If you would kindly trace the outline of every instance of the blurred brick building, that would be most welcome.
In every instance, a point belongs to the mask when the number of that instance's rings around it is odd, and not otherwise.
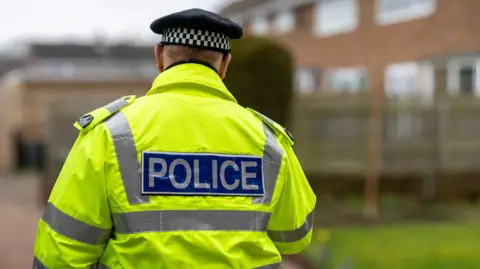
[[[42,44],[35,44],[30,47],[29,52],[23,64],[9,72],[3,77],[0,87],[0,111],[2,126],[0,130],[0,172],[8,172],[27,167],[40,168],[44,167],[45,143],[45,127],[49,120],[48,115],[50,106],[64,99],[69,101],[73,98],[91,109],[95,109],[99,103],[105,104],[122,96],[131,94],[142,95],[149,89],[153,80],[158,73],[153,57],[153,49],[149,47],[139,47],[128,45],[99,46],[95,45],[62,44],[58,45]],[[89,111],[81,111],[78,116]]]
[[[313,91],[344,92],[357,93],[371,90],[380,91],[385,89],[387,96],[421,95],[430,98],[435,91],[446,91],[451,94],[462,92],[466,94],[480,94],[480,75],[476,71],[480,66],[480,23],[477,18],[480,7],[480,1],[474,0],[282,0],[244,0],[235,2],[222,10],[223,14],[244,25],[247,32],[251,34],[271,36],[284,44],[292,50],[297,66],[296,82],[298,90],[307,94]]]

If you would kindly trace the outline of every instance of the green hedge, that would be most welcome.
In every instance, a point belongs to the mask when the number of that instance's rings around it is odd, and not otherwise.
[[[251,37],[232,42],[232,59],[225,82],[229,89],[241,105],[246,107],[250,107],[261,112],[276,121],[281,125],[288,126],[288,121],[290,114],[290,108],[293,91],[293,63],[289,51],[278,44],[268,39],[262,38]]]

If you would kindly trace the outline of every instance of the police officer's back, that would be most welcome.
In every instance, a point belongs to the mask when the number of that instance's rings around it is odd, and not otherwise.
[[[155,268],[239,268],[281,268],[281,254],[294,254],[303,250],[310,242],[315,198],[292,149],[293,139],[281,126],[257,112],[240,106],[222,82],[230,60],[230,40],[240,38],[243,34],[240,26],[215,14],[197,9],[193,9],[163,17],[152,23],[151,28],[156,34],[162,34],[162,43],[154,48],[157,64],[161,73],[154,82],[151,90],[143,97],[130,96],[119,99],[80,118],[75,124],[80,132],[54,188],[38,230],[35,246],[34,268]]]

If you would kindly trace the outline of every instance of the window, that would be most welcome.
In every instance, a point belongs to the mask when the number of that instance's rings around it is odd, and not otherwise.
[[[409,99],[413,96],[418,97],[423,89],[419,89],[418,86],[420,82],[420,65],[415,62],[404,62],[402,63],[395,63],[388,66],[385,72],[385,92],[388,97],[394,100],[401,101]],[[421,129],[422,124],[421,119],[414,111],[406,110],[393,110],[392,113],[387,115],[386,130],[387,139],[399,139],[410,138]]]
[[[386,70],[385,75],[385,92],[388,97],[393,98],[402,98],[407,97],[413,94],[415,89],[417,86],[417,80],[419,72],[419,67],[417,63],[409,62],[404,63],[398,63],[389,65]]]
[[[433,91],[433,87],[435,72],[433,67],[424,63],[410,62],[404,62],[402,63],[396,63],[389,65],[385,71],[385,92],[388,97],[400,103],[405,100],[413,99],[417,101],[421,101],[426,105],[430,104]],[[385,131],[387,140],[410,139],[424,138],[424,137],[429,126],[424,120],[421,110],[401,109],[395,109],[387,112],[385,122],[386,126]]]
[[[460,93],[465,94],[473,94],[475,90],[474,88],[475,70],[473,66],[465,66],[460,69],[460,74],[459,72],[460,80]]]
[[[297,69],[295,76],[295,89],[301,93],[307,94],[310,93],[314,92],[319,86],[320,78],[320,71],[315,68],[306,67],[302,67]]]
[[[254,35],[264,35],[268,34],[269,28],[269,23],[267,18],[265,17],[256,17],[252,22],[251,28]]]
[[[292,11],[283,11],[275,16],[274,22],[275,30],[280,33],[285,33],[290,31],[294,29],[295,23],[295,17]]]
[[[325,81],[326,85],[324,85],[326,91],[340,93],[356,93],[362,91],[368,87],[367,75],[364,68],[341,68],[328,71],[325,76]]]
[[[477,69],[480,65],[472,59],[452,59],[449,63],[447,67],[448,76],[447,80],[448,86],[448,93],[453,94],[478,94],[477,85],[478,81],[477,76]]]
[[[358,24],[358,0],[321,0],[316,4],[315,15],[315,32],[321,36],[326,36],[354,31]]]
[[[431,15],[435,12],[436,6],[436,0],[377,0],[377,23],[383,25],[396,23],[427,17]]]

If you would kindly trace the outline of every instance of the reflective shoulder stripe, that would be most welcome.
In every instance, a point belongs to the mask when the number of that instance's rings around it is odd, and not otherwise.
[[[281,262],[278,263],[270,264],[254,268],[252,269],[282,269],[283,267],[283,263]]]
[[[314,214],[315,208],[307,217],[304,223],[298,228],[293,230],[287,231],[282,231],[268,230],[268,232],[267,233],[271,240],[276,242],[287,243],[291,243],[296,242],[304,238],[312,229],[313,228]]]
[[[275,133],[279,135],[287,141],[290,145],[294,145],[294,139],[292,134],[284,127],[283,127],[268,117],[259,112],[249,108],[246,109],[249,111],[259,118],[265,123],[273,129]]]
[[[76,128],[81,132],[87,132],[93,129],[97,125],[101,123],[114,114],[119,111],[123,108],[131,104],[136,100],[136,96],[132,95],[133,96],[126,96],[118,99],[102,107],[88,113],[79,118],[74,124],[75,128]]]
[[[129,123],[124,114],[120,111],[119,111],[108,119],[105,123],[109,130],[114,144],[116,155],[121,177],[126,195],[130,205],[151,203],[149,197],[141,194],[141,167],[137,155],[137,149]]]
[[[104,229],[92,226],[76,219],[66,214],[60,210],[51,203],[48,203],[43,216],[42,215],[42,220],[53,230],[58,233],[71,239],[84,243],[93,245],[97,245],[106,244],[109,240],[111,229]]]
[[[145,211],[118,213],[112,216],[116,234],[126,234],[150,232],[192,231],[254,231],[266,232],[270,218],[271,213],[258,211],[213,210],[161,210],[157,211]]]
[[[265,142],[263,154],[263,162],[265,191],[265,195],[262,197],[256,197],[252,198],[252,204],[261,204],[268,205],[272,202],[274,192],[281,167],[284,152],[279,145],[274,133],[270,126],[264,123],[263,127],[265,138]]]

